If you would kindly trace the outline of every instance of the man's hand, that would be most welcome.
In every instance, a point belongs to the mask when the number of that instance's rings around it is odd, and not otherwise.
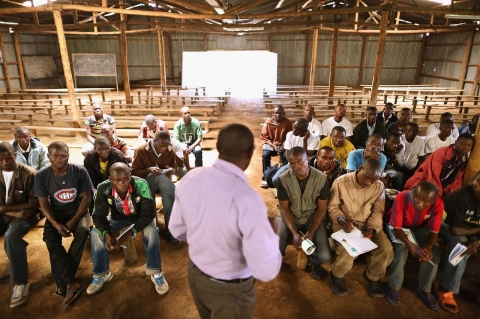
[[[27,219],[32,217],[36,213],[32,210],[18,210],[20,211],[16,211],[6,212],[2,214],[5,216],[7,216],[18,219]]]
[[[303,138],[303,141],[307,141],[310,136],[310,133],[308,129],[307,131]]]
[[[402,149],[403,151],[404,146],[403,144],[398,144],[398,145],[395,151],[395,154],[398,154]]]
[[[68,237],[72,236],[72,235],[69,229],[66,225],[58,223],[54,225],[55,229],[57,229],[58,233],[63,237]]]
[[[186,151],[187,154],[191,154],[193,152],[194,148],[194,147],[191,146],[187,148]]]
[[[393,182],[390,176],[388,175],[384,176],[386,177],[382,177],[381,176],[380,181],[384,184],[385,188],[392,188]]]
[[[330,168],[328,170],[324,171],[322,172],[327,175],[331,173],[334,170],[335,166],[335,162],[333,160],[329,160],[329,162]]]
[[[306,233],[304,238],[303,238],[304,240],[308,238],[311,242],[313,242],[314,232],[313,232],[309,230]]]
[[[278,144],[276,147],[277,154],[279,155],[283,152],[284,148],[283,144]]]
[[[293,235],[293,243],[294,247],[298,250],[301,250],[302,239],[300,235],[297,233]]]
[[[468,255],[466,254],[472,255],[477,253],[480,247],[480,243],[476,240],[475,241],[471,241],[465,244],[465,245],[467,248],[467,250],[463,253],[460,255],[463,256]]]
[[[365,150],[363,154],[364,159],[370,158],[374,158],[375,159],[380,160],[380,156],[379,153],[378,153],[374,151],[369,151]]]
[[[153,175],[157,176],[155,175],[160,175],[162,174],[162,170],[160,168],[156,167],[149,167],[148,170],[149,174]]]
[[[349,233],[354,229],[353,223],[343,220],[343,218],[337,218],[337,221],[344,231],[344,232]]]
[[[79,219],[73,218],[69,220],[65,225],[70,231],[70,232],[74,232],[77,226]]]
[[[372,228],[368,228],[366,229],[362,232],[363,236],[363,237],[367,238],[372,239],[373,234],[373,230],[375,229]]]
[[[423,262],[428,262],[433,256],[430,248],[423,248],[413,243],[408,244],[408,249],[414,258],[418,259],[418,261]]]
[[[109,233],[106,233],[105,236],[105,245],[107,250],[110,251],[114,250],[118,250],[119,246],[117,245],[116,245],[114,237]]]

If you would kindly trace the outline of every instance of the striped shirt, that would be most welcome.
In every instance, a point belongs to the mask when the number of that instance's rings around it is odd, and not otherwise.
[[[128,146],[126,142],[120,138],[116,137],[114,137],[113,142],[111,145],[113,147],[117,149],[123,153],[124,153],[128,150]]]
[[[88,117],[85,121],[85,127],[90,127],[91,129],[91,133],[92,137],[96,138],[100,136],[101,129],[101,125],[108,124],[115,127],[116,123],[113,117],[109,115],[105,114],[104,113],[102,119],[98,120],[96,119],[95,115],[92,115]]]
[[[395,199],[392,207],[388,215],[390,215],[390,223],[393,228],[400,228],[404,227],[409,228],[418,228],[426,226],[430,231],[438,233],[440,230],[444,208],[444,204],[441,198],[437,197],[436,202],[426,208],[421,212],[416,212],[413,202],[412,195],[412,191],[403,191],[397,195]]]

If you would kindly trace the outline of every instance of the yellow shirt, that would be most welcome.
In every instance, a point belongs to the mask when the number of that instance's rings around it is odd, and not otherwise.
[[[355,150],[355,148],[351,142],[347,140],[346,139],[342,147],[335,147],[332,142],[332,140],[330,136],[328,136],[320,141],[320,143],[319,148],[324,146],[328,146],[332,148],[333,149],[335,153],[335,157],[342,165],[343,169],[346,169],[347,163],[348,155],[351,151]]]
[[[108,161],[103,162],[103,161],[100,160],[100,173],[103,178],[107,177],[106,176],[106,172],[107,174],[106,170],[108,165]]]

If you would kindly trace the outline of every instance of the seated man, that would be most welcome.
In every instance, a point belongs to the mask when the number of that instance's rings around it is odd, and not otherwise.
[[[280,251],[284,256],[286,247],[291,241],[293,237],[293,245],[297,250],[301,250],[301,246],[302,240],[308,239],[314,243],[316,250],[309,257],[311,269],[310,274],[314,280],[321,280],[323,272],[321,265],[329,261],[331,256],[324,222],[326,215],[327,202],[330,197],[330,190],[326,175],[308,165],[308,159],[307,154],[304,148],[296,146],[287,152],[287,158],[292,168],[286,171],[281,175],[277,185],[278,190],[277,195],[279,203],[281,218],[279,216],[280,226]],[[306,235],[302,238],[299,234],[300,231]]]
[[[454,144],[441,148],[436,151],[426,160],[422,163],[411,178],[407,180],[403,190],[408,190],[412,189],[421,181],[426,180],[432,182],[438,189],[438,194],[441,198],[462,186],[463,178],[470,151],[472,150],[474,143],[474,138],[468,134],[461,134]]]
[[[164,131],[169,132],[166,124],[161,120],[156,120],[155,116],[151,114],[147,114],[145,118],[144,122],[142,122],[140,129],[140,131],[138,137],[140,139],[144,139],[147,143],[149,139],[153,139],[157,131]]]
[[[50,258],[52,274],[56,282],[56,289],[55,294],[65,298],[64,305],[68,305],[79,296],[84,287],[75,278],[89,233],[91,219],[88,210],[92,197],[93,186],[85,168],[79,165],[69,163],[69,148],[65,143],[57,141],[51,143],[48,147],[48,156],[52,166],[40,170],[36,175],[34,182],[34,196],[38,198],[43,213],[47,219],[45,223],[43,239],[46,243]],[[74,238],[67,253],[62,243],[62,238],[71,237],[73,234]]]
[[[384,218],[393,228],[394,236],[403,243],[392,243],[394,251],[394,258],[389,267],[390,275],[389,284],[386,290],[386,298],[392,305],[399,305],[400,301],[399,291],[403,285],[404,277],[404,268],[409,252],[420,262],[417,291],[419,292],[426,307],[430,309],[438,309],[438,302],[431,293],[432,283],[435,278],[441,253],[437,241],[442,222],[442,216],[444,207],[443,202],[438,196],[438,190],[435,185],[427,181],[421,181],[412,191],[403,191],[396,196],[391,211]],[[412,231],[417,243],[411,242],[402,228],[408,228]]]
[[[128,164],[127,160],[121,152],[117,149],[110,146],[109,140],[106,137],[102,136],[96,139],[94,143],[94,150],[88,152],[84,159],[84,165],[89,175],[93,185],[94,189],[97,189],[98,185],[109,178],[110,167],[116,162],[120,162]]]
[[[395,106],[391,103],[389,102],[385,104],[384,110],[377,115],[377,120],[381,120],[386,128],[391,124],[399,120],[398,119],[398,118],[393,111],[394,107]]]
[[[452,136],[452,132],[455,131],[453,121],[449,120],[443,120],[440,124],[440,133],[433,136],[428,137],[425,142],[425,152],[427,157],[432,153],[438,149],[442,147],[451,145],[451,144],[455,143],[455,139]]]
[[[426,136],[427,138],[433,136],[435,136],[439,134],[441,130],[441,125],[442,121],[447,120],[448,120],[452,121],[453,125],[453,130],[451,134],[453,138],[453,139],[457,139],[459,135],[459,132],[454,122],[453,114],[449,112],[444,112],[446,113],[441,114],[439,123],[436,123],[429,126],[426,132]],[[471,133],[474,134],[475,132]]]
[[[458,130],[459,134],[466,133],[473,135],[475,134],[479,119],[480,115],[478,114],[477,114],[473,116],[472,121],[471,123],[468,123],[458,128]]]
[[[384,172],[390,176],[392,184],[392,188],[400,191],[403,187],[403,182],[404,180],[402,171],[405,157],[405,153],[402,136],[400,132],[394,132],[389,133],[385,144],[383,152],[387,159],[387,163]]]
[[[441,307],[447,311],[455,313],[459,311],[454,299],[453,294],[458,294],[460,289],[460,284],[469,256],[477,253],[480,248],[480,171],[476,173],[473,183],[464,186],[444,197],[445,210],[447,214],[445,222],[442,226],[442,231],[444,226],[448,225],[450,235],[455,239],[449,241],[445,255],[447,258],[455,246],[457,242],[461,242],[469,249],[462,255],[466,256],[455,267],[445,259],[443,263],[443,270],[438,285],[434,286],[436,295]]]
[[[322,124],[322,132],[321,137],[322,139],[330,135],[334,127],[340,126],[344,128],[346,132],[346,137],[350,142],[353,134],[353,127],[350,121],[344,118],[346,114],[347,109],[345,105],[340,103],[334,108],[334,116],[326,119]]]
[[[345,171],[347,164],[347,159],[350,152],[354,151],[355,147],[353,145],[350,141],[346,140],[346,132],[344,128],[340,126],[337,126],[332,129],[330,136],[323,138],[320,142],[320,147],[329,146],[334,150],[335,154],[335,158],[342,164],[342,167]]]
[[[94,103],[92,107],[93,115],[89,116],[85,121],[86,139],[87,137],[88,142],[82,147],[81,152],[84,157],[87,153],[87,152],[93,149],[93,143],[95,139],[101,135],[101,125],[108,124],[115,127],[116,123],[113,117],[107,114],[103,114],[103,107],[98,103]]]
[[[101,126],[101,136],[105,137],[109,140],[111,147],[112,147],[118,150],[123,154],[129,164],[133,161],[132,151],[124,140],[116,136],[115,130],[112,126],[108,124],[105,124]]]
[[[380,135],[384,138],[388,137],[387,136],[387,131],[382,121],[377,119],[377,109],[374,107],[368,107],[366,112],[367,118],[356,125],[353,131],[353,135],[352,142],[356,149],[360,149],[364,148],[367,140],[372,134],[376,134]]]
[[[322,146],[319,150],[316,158],[314,164],[314,168],[315,168],[327,175],[327,179],[330,186],[334,184],[332,183],[340,176],[344,174],[344,170],[341,164],[335,157],[335,152],[331,147],[327,146]]]
[[[284,148],[287,153],[291,149],[296,146],[301,147],[305,149],[307,153],[308,159],[312,158],[316,156],[319,144],[319,140],[318,136],[313,135],[308,129],[308,121],[304,118],[300,118],[295,122],[293,126],[294,130],[287,133],[286,138],[284,145]],[[288,163],[280,168],[278,170],[272,179],[273,184],[276,185],[280,175],[285,171],[290,168],[290,164]]]
[[[291,121],[285,117],[285,112],[282,105],[276,105],[273,110],[273,117],[266,120],[262,129],[260,136],[261,141],[263,145],[262,164],[262,173],[264,174],[266,170],[271,164],[271,157],[279,155],[284,165],[288,164],[284,155],[284,145],[287,133],[293,130],[293,126]],[[268,185],[263,174],[261,186],[263,188],[268,188]]]
[[[402,133],[403,135],[406,125],[409,123],[412,116],[412,112],[411,109],[407,108],[402,108],[400,112],[400,119],[395,122],[391,124],[387,127],[387,132],[397,131]]]
[[[182,143],[173,137],[171,137],[170,141],[170,145],[172,148],[175,154],[175,166],[174,168],[175,172],[179,179],[183,177],[187,172],[187,171],[191,169],[189,163],[188,158],[188,154],[186,153],[187,147],[184,143]]]
[[[31,136],[29,129],[25,127],[17,127],[14,132],[14,139],[11,143],[15,149],[16,155],[16,161],[23,164],[30,166],[37,171],[41,169],[50,165],[47,155],[47,149],[45,145],[41,143],[39,139]]]
[[[411,177],[419,166],[425,161],[425,143],[424,139],[418,136],[419,130],[418,124],[412,122],[406,125],[405,132],[403,138],[405,144],[404,153],[404,162],[403,166],[404,180],[405,180]]]
[[[29,279],[27,257],[27,242],[22,238],[27,234],[28,230],[36,224],[38,220],[37,212],[39,207],[38,200],[33,196],[35,170],[29,166],[19,163],[15,161],[16,154],[14,148],[9,143],[3,142],[0,145],[0,236],[5,234],[4,241],[5,251],[10,263],[10,283],[14,285],[13,294],[10,300],[10,307],[16,307],[24,303],[28,295],[30,286]]]
[[[191,112],[190,108],[186,107],[182,107],[180,111],[181,111],[182,117],[175,123],[174,130],[174,138],[183,143],[187,146],[186,153],[187,155],[193,153],[195,157],[195,167],[199,167],[203,166],[202,151],[200,144],[203,138],[202,131],[201,123],[196,119],[191,116]]]
[[[314,118],[314,107],[308,104],[307,104],[304,109],[304,118],[309,122],[308,126],[308,130],[314,135],[320,137],[322,133],[322,127],[321,122]]]
[[[372,157],[380,161],[382,169],[382,172],[385,167],[387,160],[385,155],[380,152],[384,145],[384,140],[382,136],[376,134],[372,134],[368,139],[365,146],[365,149],[355,150],[349,153],[347,161],[346,169],[348,173],[356,171],[364,162],[367,158]]]
[[[393,259],[393,250],[387,236],[382,229],[382,219],[385,203],[384,186],[379,180],[382,170],[382,166],[379,161],[373,158],[368,158],[356,172],[349,173],[338,178],[334,183],[331,189],[331,198],[328,204],[328,210],[332,223],[333,231],[343,230],[349,234],[355,226],[362,232],[364,237],[369,237],[378,247],[368,253],[367,268],[363,275],[363,279],[367,282],[369,294],[373,297],[379,298],[384,296],[384,292],[378,281],[385,273],[387,267]],[[351,269],[355,258],[350,255],[341,244],[335,243],[335,253],[331,263],[330,281],[333,292],[338,295],[344,295],[348,294],[343,278]]]
[[[167,233],[167,240],[171,243],[176,245],[183,244],[171,235],[168,227],[172,209],[175,196],[175,185],[171,182],[171,177],[174,173],[175,157],[175,153],[170,145],[170,134],[164,131],[158,131],[155,136],[154,140],[140,146],[136,149],[135,158],[132,164],[132,174],[145,179],[149,185],[150,189],[153,194],[157,193],[161,195],[163,204],[163,210],[165,218],[165,225]]]
[[[142,240],[147,257],[146,268],[146,275],[150,276],[158,294],[163,295],[167,293],[169,289],[168,283],[164,278],[161,265],[160,243],[155,221],[155,203],[146,180],[130,175],[130,169],[127,164],[119,162],[113,164],[110,168],[110,178],[99,185],[95,199],[95,207],[93,217],[94,227],[91,232],[91,249],[93,268],[93,279],[87,290],[87,294],[91,295],[96,293],[103,287],[104,283],[109,281],[114,277],[109,268],[109,251],[119,249],[130,235],[135,237],[138,232],[142,231]],[[130,229],[118,239],[113,236],[126,227]]]

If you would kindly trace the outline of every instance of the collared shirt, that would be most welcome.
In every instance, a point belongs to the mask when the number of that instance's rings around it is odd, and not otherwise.
[[[115,136],[113,140],[113,142],[111,146],[121,151],[121,152],[125,154],[125,153],[128,149],[128,146],[126,142],[120,138]]]
[[[112,195],[115,199],[115,204],[117,208],[120,213],[126,216],[130,216],[133,213],[135,213],[135,208],[132,201],[131,197],[132,191],[132,186],[130,185],[126,195],[125,199],[120,198],[120,197],[114,187],[112,187]]]
[[[378,232],[382,231],[382,218],[385,206],[385,202],[384,187],[383,183],[378,180],[374,182],[368,187],[364,187],[359,184],[356,177],[357,172],[352,172],[339,177],[334,182],[331,189],[331,198],[328,204],[328,211],[333,222],[338,225],[337,218],[340,216],[347,220],[357,223],[360,225],[365,224],[373,228]]]
[[[368,131],[368,136],[370,136],[374,133],[376,122],[376,120],[372,126],[371,127],[368,123],[368,121],[366,122]]]
[[[173,236],[181,240],[186,240],[189,245],[189,256],[193,263],[203,272],[213,277],[224,280],[230,280],[252,276],[263,281],[272,280],[279,272],[282,258],[279,249],[279,238],[274,232],[267,218],[267,209],[260,195],[250,186],[246,175],[240,168],[233,164],[217,158],[212,167],[196,168],[188,173],[182,180],[176,189],[175,200],[169,224],[169,229]]]
[[[448,183],[448,182],[452,173],[456,170],[458,171],[458,169],[465,165],[468,159],[468,155],[464,155],[461,157],[456,158],[456,154],[454,150],[452,158],[447,162],[445,164],[442,169],[440,175],[440,179],[443,187],[444,186]]]
[[[85,126],[91,128],[91,133],[92,137],[96,138],[100,136],[101,129],[101,125],[108,124],[115,127],[116,123],[113,117],[107,114],[103,114],[102,118],[98,120],[96,119],[95,115],[92,115],[85,119]]]
[[[22,153],[29,153],[31,150],[31,144],[29,141],[27,149],[25,150],[19,145],[21,144],[17,144],[18,150]]]

